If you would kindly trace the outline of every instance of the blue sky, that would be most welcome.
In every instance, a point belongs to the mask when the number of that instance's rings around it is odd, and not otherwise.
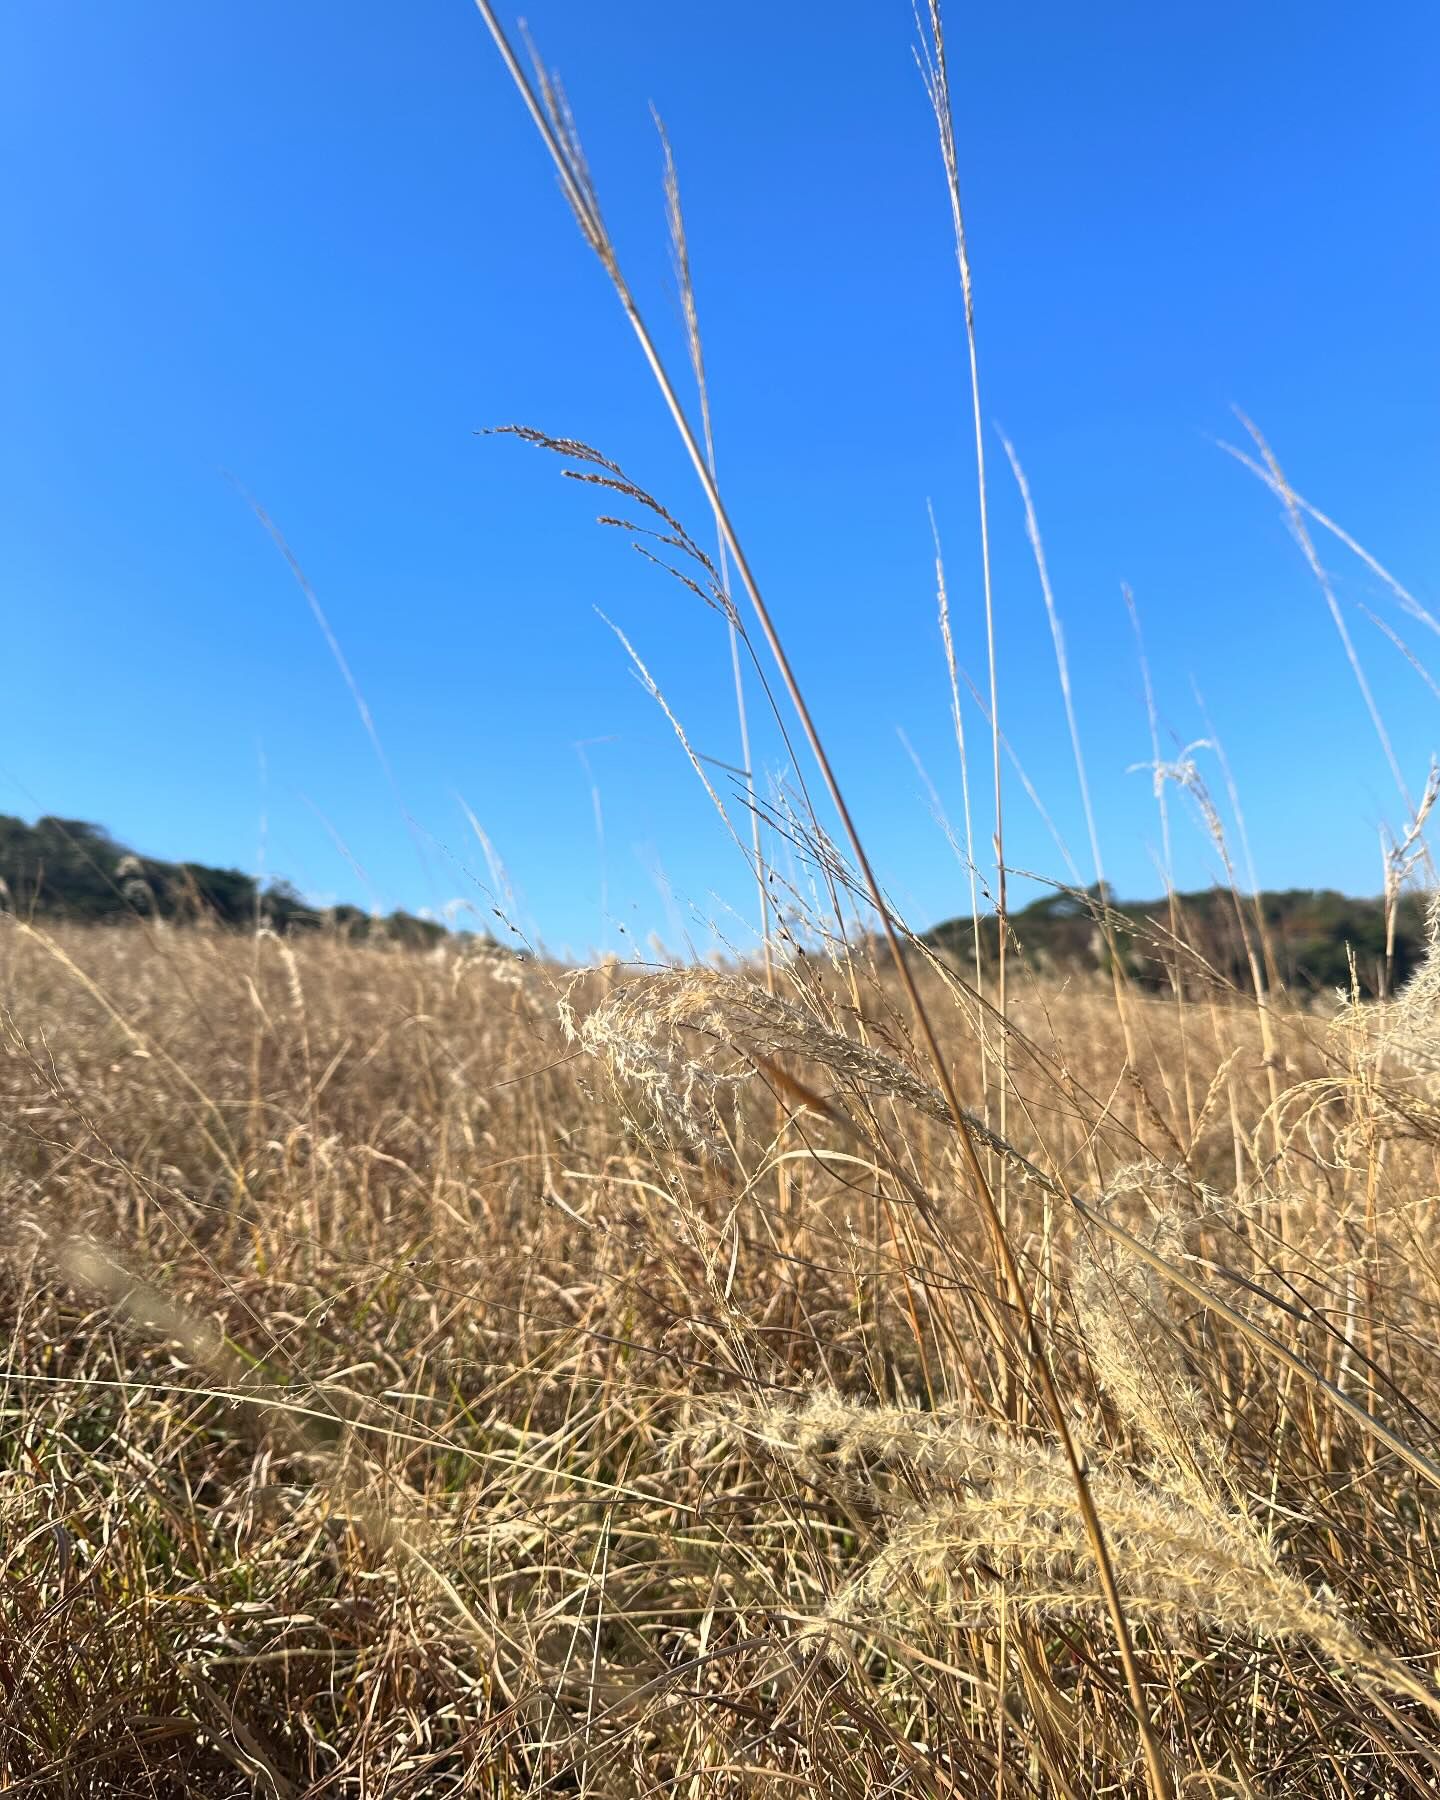
[[[516,420],[597,443],[707,538],[706,510],[603,278],[585,250],[476,12],[461,0],[12,1],[0,23],[4,404],[0,454],[0,562],[7,600],[0,810],[94,818],[143,851],[284,873],[313,895],[419,908],[483,896],[490,879],[463,798],[506,863],[524,925],[559,950],[747,931],[747,877],[664,720],[596,609],[627,631],[699,750],[739,760],[722,623],[635,556],[549,458],[476,430]],[[1065,634],[1109,878],[1127,896],[1159,891],[1144,706],[1121,582],[1136,592],[1168,747],[1205,735],[1197,687],[1234,768],[1261,883],[1379,888],[1378,830],[1401,809],[1325,607],[1271,496],[1216,449],[1238,403],[1264,427],[1295,484],[1435,606],[1440,365],[1435,328],[1438,14],[1428,5],[1226,4],[951,8],[951,55],[991,456],[1002,724],[1083,871],[1090,867],[1044,609],[996,428],[1013,438],[1034,490]],[[933,592],[927,499],[944,535],[961,662],[983,680],[984,656],[962,322],[939,158],[913,58],[909,4],[701,8],[638,0],[531,0],[529,26],[566,81],[619,250],[667,353],[684,373],[650,103],[665,113],[681,168],[725,489],[879,867],[915,923],[961,911],[968,892],[897,731],[902,729],[957,822],[961,801]],[[1359,606],[1379,611],[1427,659],[1440,650],[1360,565],[1331,543],[1322,549],[1413,789],[1436,742],[1437,702]],[[394,776],[386,779],[320,630],[235,482],[270,512],[304,566],[369,705]],[[1060,852],[1008,772],[1007,851],[1017,867],[1064,875]],[[1174,870],[1183,886],[1211,879],[1215,855],[1184,820]],[[978,841],[989,842],[983,720],[970,712]],[[785,773],[779,743],[759,732],[762,781]]]

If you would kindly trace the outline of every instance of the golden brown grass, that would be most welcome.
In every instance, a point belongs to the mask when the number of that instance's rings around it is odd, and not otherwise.
[[[147,929],[40,932],[0,925],[4,1042],[5,1570],[0,1592],[0,1779],[29,1794],[1082,1794],[1145,1791],[1133,1715],[1073,1491],[967,1189],[957,1141],[885,974],[854,955],[781,963],[774,998],[744,972],[560,971],[461,943],[435,954]],[[1396,1433],[1420,1462],[1437,1459],[1437,1116],[1419,1006],[1341,1013],[1274,1011],[1262,1036],[1253,1002],[1126,996],[1139,1063],[1127,1064],[1109,981],[1060,989],[1022,976],[1011,985],[1011,1150],[1009,1229],[1106,1534],[1164,1773],[1178,1793],[1431,1793],[1437,1775],[1435,1489],[1376,1433]],[[919,977],[967,1105],[980,1103],[978,1016],[960,981],[931,965]],[[1190,1284],[1180,1287],[1087,1223],[1070,1193]]]
[[[702,430],[694,431],[617,259],[562,89],[549,75],[530,87],[487,1],[478,1],[679,430],[714,519],[718,556],[595,449],[521,430],[646,523],[607,518],[727,621],[742,737],[746,662],[789,750],[804,742],[840,834],[828,836],[793,753],[795,791],[759,798],[746,754],[750,828],[731,831],[757,882],[764,962],[755,968],[565,970],[456,939],[432,953],[182,929],[44,930],[0,916],[0,1288],[6,1313],[0,1603],[0,1785],[36,1795],[763,1795],[1432,1794],[1440,1777],[1437,1353],[1438,964],[1386,1007],[1243,999],[1211,979],[1171,902],[1168,998],[1106,978],[1046,983],[1006,931],[999,721],[987,539],[983,531],[1000,955],[952,970],[910,937],[887,903],[720,492],[679,186],[666,143],[666,189]],[[982,516],[986,513],[974,314],[938,3],[930,3],[924,71],[938,122],[962,278]],[[821,900],[810,905],[762,860],[761,809],[788,838]],[[1422,864],[1433,777],[1387,861],[1387,893]],[[1263,470],[1316,564],[1303,519],[1340,531],[1292,491],[1262,443]],[[1155,756],[1157,782],[1179,780],[1227,849],[1197,772]],[[1067,707],[1069,674],[1022,476]],[[1269,959],[1257,909],[1251,965],[1258,991]],[[713,802],[726,811],[670,709],[664,709]]]

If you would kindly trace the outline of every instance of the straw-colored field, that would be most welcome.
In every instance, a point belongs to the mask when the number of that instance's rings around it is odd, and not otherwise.
[[[579,980],[475,947],[419,953],[169,929],[36,931],[11,919],[0,930],[6,1363],[0,1652],[0,1775],[9,1794],[1095,1794],[1145,1791],[1143,1741],[1081,1491],[1101,1540],[1161,1775],[1177,1793],[1363,1795],[1432,1791],[1437,1777],[1437,1297],[1435,1038],[1425,999],[1337,1021],[1228,999],[1049,988],[1012,969],[1008,1140],[974,1139],[1035,1324],[1026,1341],[963,1145],[885,975],[860,951],[781,966],[773,999],[758,976],[606,969]],[[998,1029],[942,971],[922,965],[919,984],[965,1106],[997,1113]],[[1043,1388],[1052,1379],[1080,1467],[1069,1468]]]
[[[592,447],[528,430],[648,554],[726,621],[735,662],[739,758],[727,821],[755,880],[753,963],[574,971],[454,936],[429,949],[158,922],[153,888],[104,878],[137,920],[110,928],[45,922],[45,880],[0,893],[0,1393],[0,1793],[53,1800],[587,1795],[689,1800],[1306,1796],[1337,1800],[1440,1792],[1440,950],[1394,998],[1395,919],[1407,883],[1438,884],[1423,838],[1440,773],[1411,801],[1311,534],[1337,536],[1412,613],[1421,603],[1292,487],[1257,430],[1244,460],[1279,502],[1337,625],[1406,805],[1385,862],[1386,947],[1364,976],[1386,1002],[1287,997],[1260,906],[1243,896],[1221,818],[1186,751],[1167,763],[1150,706],[1166,882],[1172,879],[1167,792],[1187,790],[1228,880],[1214,902],[1242,955],[1222,980],[1178,907],[1148,919],[1148,992],[1117,953],[1060,625],[1023,469],[1008,445],[1048,611],[1096,882],[1088,893],[1097,975],[1047,977],[1006,924],[1005,763],[988,533],[985,411],[939,0],[918,20],[957,253],[980,532],[965,628],[985,625],[987,679],[964,707],[942,570],[939,601],[964,795],[954,834],[970,902],[947,964],[894,918],[720,489],[677,174],[666,145],[666,186],[690,372],[668,371],[611,242],[566,98],[548,75],[526,76],[488,0],[477,0],[700,483],[687,527]],[[768,789],[745,706],[785,748],[786,781]],[[709,766],[670,717],[713,803]]]

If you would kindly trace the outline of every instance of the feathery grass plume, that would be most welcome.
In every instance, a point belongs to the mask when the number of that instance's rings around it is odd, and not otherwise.
[[[623,983],[581,1020],[567,997],[562,1006],[562,1024],[571,1038],[602,1063],[616,1089],[637,1088],[662,1141],[678,1136],[713,1154],[723,1153],[716,1109],[723,1090],[737,1091],[779,1055],[799,1059],[828,1072],[841,1091],[867,1104],[886,1099],[897,1100],[946,1125],[954,1119],[945,1097],[894,1056],[842,1034],[796,1003],[742,979],[714,969],[683,968]],[[967,1110],[966,1122],[982,1139],[1004,1153],[1008,1148]],[[1024,1172],[1035,1173],[1011,1153]]]
[[[719,1148],[711,1126],[719,1090],[745,1080],[751,1071],[746,1063],[723,1069],[707,1058],[687,1053],[673,1026],[684,1021],[703,1031],[692,997],[707,986],[708,971],[686,970],[622,984],[583,1018],[577,1018],[572,994],[589,970],[571,979],[558,1009],[565,1034],[604,1066],[615,1088],[634,1087],[643,1097],[662,1139],[674,1132],[698,1146],[713,1150]]]
[[[1340,1006],[1331,1024],[1330,1037],[1340,1069],[1291,1086],[1278,1099],[1273,1110],[1284,1129],[1303,1139],[1324,1166],[1337,1169],[1362,1168],[1380,1145],[1408,1140],[1429,1147],[1440,1143],[1440,934],[1440,894],[1436,892],[1427,908],[1425,948],[1418,966],[1394,1000],[1369,1001],[1354,992]]]
[[[875,1625],[901,1630],[998,1628],[1002,1619],[1100,1616],[1103,1606],[1090,1540],[1077,1513],[1070,1469],[1051,1443],[1014,1436],[956,1410],[934,1413],[861,1405],[818,1391],[799,1405],[739,1400],[694,1428],[692,1441],[731,1439],[765,1449],[812,1481],[833,1471],[853,1481],[858,1471],[889,1531],[864,1568],[842,1584],[804,1635]],[[1313,1592],[1287,1570],[1247,1515],[1207,1504],[1205,1511],[1139,1477],[1114,1458],[1096,1459],[1088,1471],[1129,1616],[1145,1619],[1161,1635],[1183,1645],[1199,1626],[1228,1637],[1307,1642],[1364,1679],[1416,1700],[1440,1717],[1440,1699],[1350,1625],[1329,1593]],[[946,1485],[943,1494],[916,1500],[907,1468]]]
[[[589,971],[578,972],[560,1003],[560,1019],[567,1036],[603,1063],[614,1081],[638,1086],[661,1126],[678,1126],[694,1140],[711,1142],[706,1122],[722,1089],[738,1087],[754,1075],[756,1055],[768,1062],[777,1055],[794,1056],[826,1070],[843,1087],[867,1100],[894,1099],[942,1123],[954,1125],[954,1114],[945,1096],[896,1057],[837,1031],[794,1002],[723,971],[693,967],[666,971],[622,984],[581,1019],[570,996]],[[978,1139],[1007,1160],[1020,1177],[1054,1191],[1055,1183],[969,1109],[963,1109],[964,1122]],[[699,1055],[688,1054],[679,1034],[692,1033],[710,1047]],[[735,1059],[728,1067],[716,1063],[716,1053],[729,1051]]]
[[[1368,1040],[1366,1060],[1374,1063],[1393,1055],[1419,1075],[1440,1072],[1440,891],[1431,897],[1426,920],[1426,946],[1419,965],[1394,1000],[1387,1005],[1351,1001],[1339,1012],[1337,1027],[1357,1031]]]
[[[1081,1228],[1073,1247],[1072,1295],[1078,1322],[1099,1382],[1123,1419],[1153,1454],[1150,1478],[1203,1513],[1213,1513],[1218,1496],[1226,1496],[1233,1507],[1241,1504],[1214,1422],[1185,1363],[1164,1287],[1152,1268],[1120,1253],[1113,1241],[1096,1239]],[[1108,1205],[1127,1190],[1141,1193],[1151,1204],[1151,1223],[1143,1235],[1150,1248],[1171,1262],[1183,1261],[1186,1252],[1181,1216],[1173,1202],[1178,1186],[1167,1170],[1142,1164],[1113,1178],[1103,1201]],[[1170,1205],[1150,1200],[1156,1190],[1169,1191]]]
[[[938,1480],[982,1486],[1009,1485],[1038,1470],[1067,1472],[1051,1447],[1039,1441],[1007,1435],[952,1405],[929,1412],[898,1405],[859,1405],[828,1389],[815,1389],[800,1404],[787,1397],[762,1402],[745,1396],[699,1415],[673,1443],[681,1452],[699,1454],[723,1442],[743,1442],[769,1451],[810,1477],[848,1470],[864,1474],[878,1503],[903,1496],[899,1486],[891,1490],[881,1485],[883,1477],[903,1475],[906,1469],[919,1470]]]

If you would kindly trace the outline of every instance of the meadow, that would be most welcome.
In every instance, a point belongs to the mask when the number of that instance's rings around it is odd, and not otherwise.
[[[677,173],[668,163],[669,213],[700,421],[694,426],[618,263],[562,91],[521,66],[485,1],[479,4],[695,467],[708,517],[697,535],[597,449],[520,429],[623,518],[606,517],[727,621],[735,658],[793,750],[789,786],[751,786],[735,847],[753,865],[759,948],[720,964],[606,963],[583,970],[461,933],[421,942],[265,914],[248,929],[160,916],[145,867],[117,925],[48,918],[11,891],[0,914],[0,1279],[6,1340],[0,1444],[0,1793],[41,1796],[734,1796],[1369,1796],[1436,1793],[1440,1778],[1439,1420],[1440,952],[1399,981],[1395,921],[1435,879],[1423,831],[1440,786],[1434,773],[1387,855],[1385,948],[1334,990],[1293,992],[1194,765],[1154,759],[1166,846],[1168,793],[1184,789],[1230,879],[1210,897],[1242,959],[1222,970],[1177,898],[1147,922],[1146,980],[1118,952],[1102,885],[1063,896],[1095,966],[1059,973],[1007,926],[1001,744],[988,557],[989,743],[960,748],[973,911],[939,949],[899,920],[869,859],[718,485]],[[928,6],[923,60],[949,186],[972,382],[983,555],[987,492],[978,357],[939,6]],[[1250,465],[1280,501],[1345,636],[1310,530],[1340,530],[1297,496],[1256,432]],[[970,800],[993,781],[996,866],[978,870]],[[1011,452],[1052,623],[1056,617],[1024,473]],[[962,719],[942,568],[939,600],[957,725]]]
[[[1029,1306],[1028,1329],[1007,1289],[959,1134],[873,945],[760,971],[607,967],[580,974],[462,939],[432,951],[164,927],[38,929],[12,917],[0,929],[6,1340],[0,1778],[14,1794],[1142,1794],[1147,1766],[1124,1664],[1130,1658],[1161,1777],[1176,1794],[1433,1792],[1436,1756],[1437,1263],[1433,971],[1389,1007],[1264,1007],[1233,993],[1150,995],[1014,972],[1007,1028],[948,964],[918,969]],[[1076,1486],[1088,1492],[1127,1633],[1122,1652]],[[1008,1137],[984,1128],[1005,1043]],[[1061,1402],[1076,1465],[1059,1448],[1040,1359]]]

